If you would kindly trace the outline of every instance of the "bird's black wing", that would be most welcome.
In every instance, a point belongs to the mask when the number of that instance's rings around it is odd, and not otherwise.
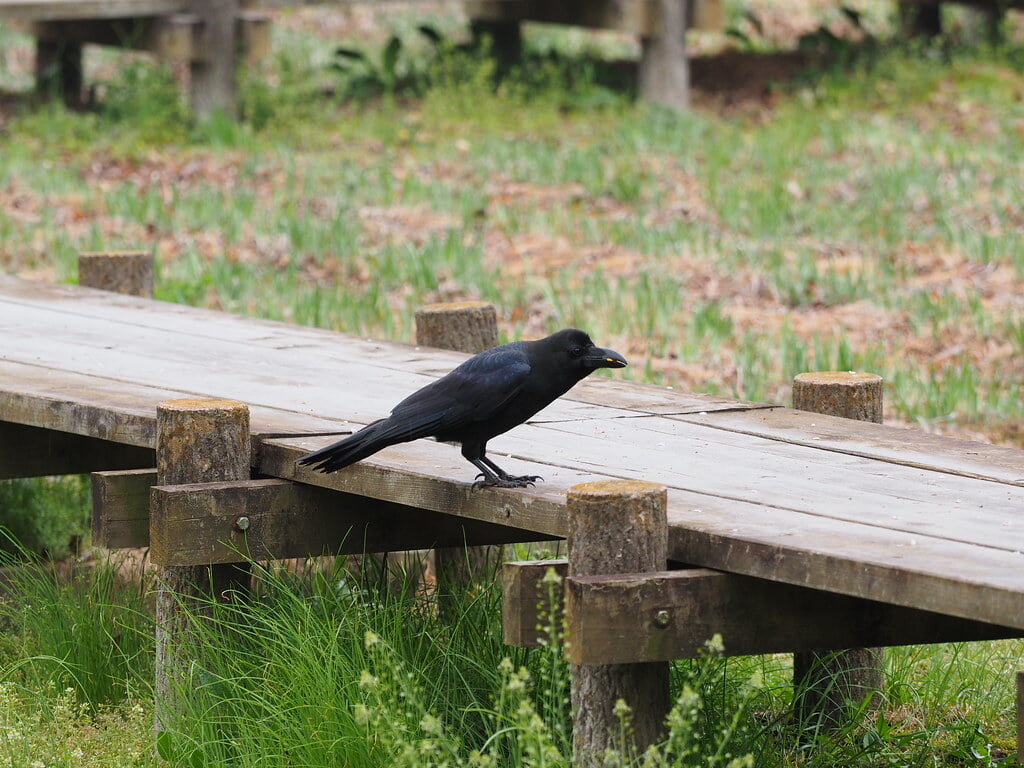
[[[471,358],[448,374],[409,396],[393,409],[389,421],[402,424],[415,433],[444,436],[490,418],[518,395],[531,372],[530,362],[517,343],[494,348]]]

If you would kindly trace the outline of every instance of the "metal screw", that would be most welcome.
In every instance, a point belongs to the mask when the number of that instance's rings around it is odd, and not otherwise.
[[[240,515],[234,520],[233,526],[237,531],[243,532],[247,530],[250,526],[251,522],[248,516]]]
[[[656,627],[661,628],[665,628],[669,626],[671,619],[669,611],[665,610],[659,610],[655,615],[653,622]]]

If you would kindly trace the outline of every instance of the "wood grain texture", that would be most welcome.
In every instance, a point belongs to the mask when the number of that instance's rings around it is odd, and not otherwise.
[[[0,422],[0,478],[17,478],[72,474],[81,474],[102,469],[137,468],[153,464],[153,451],[113,441],[8,422]]]
[[[1020,630],[963,620],[936,614],[705,569],[689,569],[651,574],[576,577],[566,580],[567,635],[574,640],[567,648],[568,661],[580,664],[611,664],[637,660],[652,661],[699,657],[708,653],[708,641],[720,634],[726,656],[803,651],[823,651],[850,645],[904,645],[942,641],[985,640],[1023,636]]]
[[[876,706],[884,685],[884,650],[880,647],[855,647],[855,643],[841,639],[821,653],[807,652],[798,649],[793,658],[794,712],[798,722],[812,726],[811,730],[824,726],[833,729],[846,720],[847,711],[866,702]],[[848,371],[803,372],[793,379],[793,409],[863,422],[883,423],[883,396],[882,377],[872,373]]]
[[[573,486],[568,492],[569,537],[568,577],[663,570],[667,559],[667,489],[656,484],[633,481],[598,481]],[[605,750],[617,745],[622,723],[614,711],[617,701],[622,700],[631,708],[629,736],[639,754],[659,739],[669,709],[668,666],[663,661],[592,665],[570,664],[570,696],[573,714],[573,763],[585,766],[600,766]],[[566,613],[567,625],[586,620],[584,616],[571,617]]]
[[[518,647],[533,647],[549,640],[547,626],[561,627],[561,617],[563,605],[564,581],[568,572],[568,559],[506,562],[501,566],[503,643]]]
[[[487,544],[544,539],[511,527],[460,518],[364,497],[273,479],[163,486],[153,487],[151,497],[153,521],[151,557],[156,564],[181,566],[339,554],[355,554],[469,544]]]
[[[207,398],[187,398],[165,401],[157,407],[156,467],[158,484],[163,485],[249,479],[250,471],[249,412],[245,405],[236,401]],[[203,611],[203,599],[220,598],[235,589],[245,589],[248,572],[228,566],[189,565],[185,566],[159,566],[156,573],[155,635],[156,639],[155,670],[156,727],[158,732],[172,729],[180,711],[179,697],[185,695],[190,681],[189,667],[190,647],[195,641],[189,629],[189,616]],[[150,540],[159,539],[164,523],[157,514],[150,514]]]
[[[92,544],[110,549],[148,547],[150,538],[150,490],[157,482],[157,470],[152,468],[130,470],[94,472],[91,476],[92,520]]]
[[[101,290],[143,297],[152,298],[154,290],[154,265],[152,253],[145,251],[82,252],[78,259],[78,277],[80,285]]]
[[[109,18],[170,14],[182,11],[186,6],[185,0],[0,0],[0,18],[18,19],[35,21],[40,20],[55,20]]]

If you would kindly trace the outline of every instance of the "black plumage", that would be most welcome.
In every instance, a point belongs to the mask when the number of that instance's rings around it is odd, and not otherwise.
[[[324,472],[332,472],[362,460],[388,446],[430,436],[440,441],[461,444],[463,456],[481,471],[478,478],[483,485],[506,487],[523,487],[542,479],[536,476],[510,476],[485,455],[488,440],[524,422],[595,370],[602,367],[619,368],[627,365],[626,359],[613,350],[596,347],[585,332],[574,329],[564,329],[538,341],[518,341],[491,348],[470,358],[446,375],[417,391],[398,404],[387,418],[373,423],[344,439],[301,458],[297,462]]]

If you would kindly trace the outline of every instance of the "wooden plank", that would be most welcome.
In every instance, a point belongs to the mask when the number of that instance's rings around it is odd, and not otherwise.
[[[155,412],[157,404],[165,400],[205,394],[134,384],[97,376],[79,374],[8,361],[0,360],[0,417],[11,422],[36,426],[46,429],[83,435],[92,435],[114,442],[151,448],[155,443]],[[256,406],[252,408],[252,426],[254,436],[293,434],[343,434],[351,431],[353,425],[294,412]]]
[[[38,39],[59,42],[71,41],[149,51],[163,58],[189,61],[197,56],[195,39],[199,28],[199,19],[193,15],[181,13],[168,16],[143,16],[128,18],[102,19],[98,18],[35,22],[32,26],[32,32]]]
[[[255,406],[281,407],[283,403],[287,409],[367,423],[386,415],[397,402],[433,380],[434,376],[376,364],[373,360],[340,359],[338,350],[323,356],[303,347],[270,348],[253,346],[250,342],[229,344],[204,336],[185,336],[180,330],[133,326],[128,318],[106,319],[78,316],[55,317],[51,311],[31,306],[20,306],[16,317],[0,313],[0,331],[5,335],[5,354],[11,359],[43,367],[210,396],[228,396]],[[573,408],[593,409],[561,401],[545,412],[560,420],[574,418]],[[346,392],[346,398],[338,398],[338,391]],[[196,365],[196,359],[204,360],[202,367]],[[48,343],[40,346],[41,335]],[[40,329],[51,329],[45,336]]]
[[[575,466],[609,467],[609,473],[628,479],[655,480],[668,486],[726,498],[742,499],[831,518],[1016,551],[1024,551],[1024,526],[1016,522],[1020,509],[1024,508],[1024,486],[986,482],[829,451],[720,430],[709,430],[674,419],[635,418],[549,424],[534,443],[549,452],[562,447],[573,456]],[[517,456],[538,459],[522,450],[514,450]],[[517,431],[516,437],[528,434],[528,428]]]
[[[0,478],[15,478],[87,473],[101,469],[134,468],[153,464],[153,455],[151,450],[97,438],[58,432],[0,420]]]
[[[841,522],[745,502],[688,496],[670,495],[669,524],[669,553],[675,561],[828,591],[1024,629],[1024,553],[985,547],[858,524]]]
[[[614,30],[645,36],[653,34],[657,31],[657,20],[649,0],[566,0],[557,3],[545,2],[541,0],[475,0],[467,4],[466,13],[470,18],[488,21],[534,21]]]
[[[161,565],[196,565],[331,554],[352,554],[474,544],[495,544],[546,539],[510,527],[464,520],[415,508],[278,480],[248,481],[153,487],[151,493],[150,541],[152,562]]]
[[[518,647],[534,647],[550,641],[548,627],[554,627],[558,633],[562,631],[561,618],[564,601],[564,584],[568,571],[568,561],[565,557],[557,559],[508,562],[502,564],[501,582],[502,586],[502,619],[503,643]]]
[[[1024,458],[1020,450],[973,441],[936,435],[914,429],[863,424],[855,421],[778,407],[747,411],[723,411],[678,415],[678,419],[690,423],[826,450],[835,451],[914,467],[925,468],[971,477],[1024,485]]]
[[[953,641],[997,639],[1024,635],[1022,631],[936,614],[705,569],[690,569],[649,574],[583,576],[566,579],[566,633],[573,641],[566,646],[566,659],[575,664],[608,664],[692,658],[708,653],[707,643],[717,634],[722,637],[726,656],[795,651],[822,651],[845,647],[888,646]]]
[[[91,474],[92,488],[92,544],[111,549],[124,548],[141,548],[149,546],[149,510],[150,488],[158,482],[156,468],[148,468],[113,472],[95,472]]]
[[[368,421],[386,414],[399,399],[430,380],[445,374],[469,356],[462,353],[361,339],[321,329],[297,326],[128,296],[111,296],[107,293],[74,286],[57,286],[0,275],[0,327],[13,330],[26,324],[26,307],[42,312],[31,320],[39,327],[57,327],[63,332],[77,329],[82,322],[90,324],[87,331],[77,334],[76,343],[102,352],[104,338],[117,337],[120,348],[132,354],[120,357],[122,377],[156,386],[170,386],[165,382],[132,377],[145,376],[144,365],[131,362],[162,354],[150,340],[159,332],[160,346],[176,347],[227,341],[241,346],[209,345],[218,354],[240,353],[231,363],[247,371],[255,367],[300,371],[310,383],[318,372],[344,387],[348,382],[372,380],[386,384],[392,371],[408,384],[399,390],[381,392],[380,404],[364,417]],[[564,411],[545,410],[543,415],[556,414],[555,418],[573,418],[576,402],[646,413],[686,413],[765,406],[596,376],[581,383],[557,404]],[[73,363],[62,359],[62,369]]]
[[[151,15],[164,15],[182,11],[186,5],[183,0],[0,0],[0,18],[36,21],[48,20],[114,18]]]

